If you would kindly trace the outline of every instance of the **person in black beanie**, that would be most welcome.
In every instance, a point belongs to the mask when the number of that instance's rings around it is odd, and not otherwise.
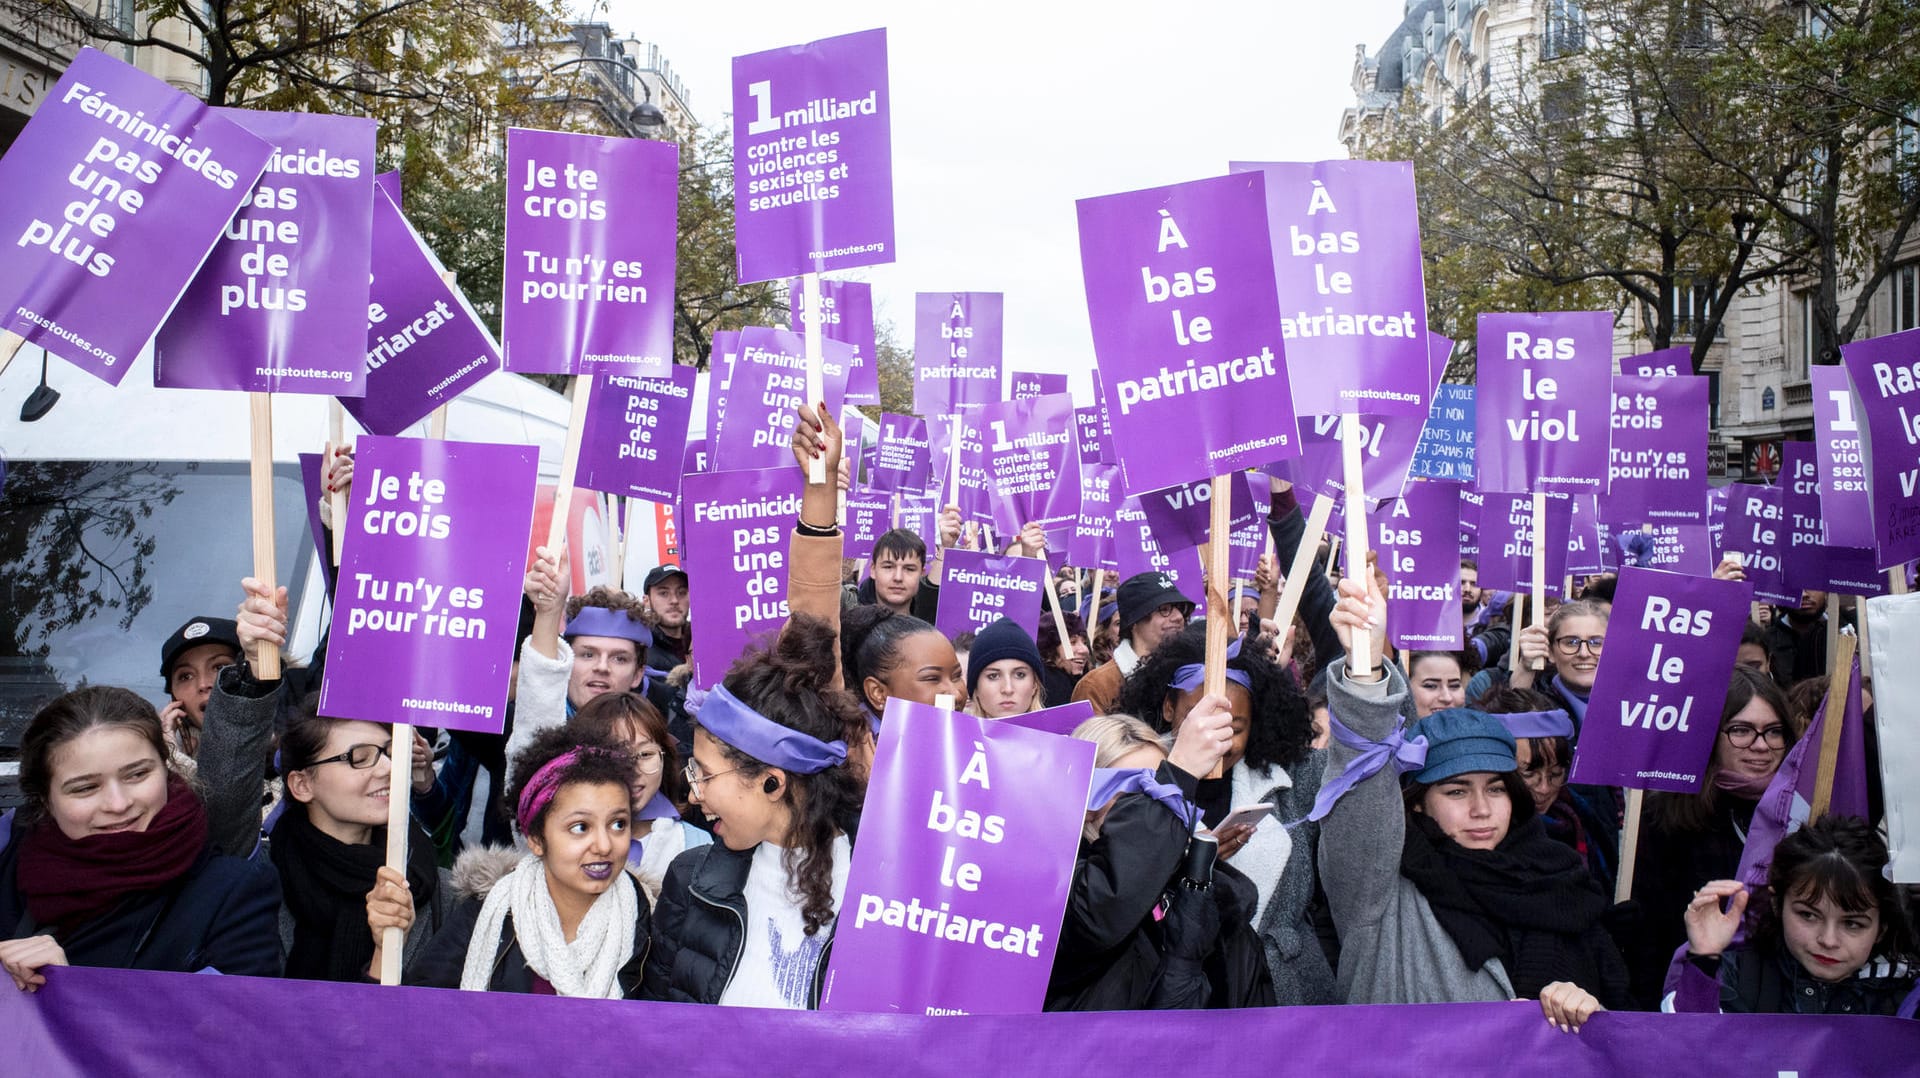
[[[968,711],[979,716],[998,719],[1039,710],[1047,706],[1044,685],[1045,670],[1038,647],[1025,630],[1009,619],[1001,618],[977,634],[967,664]]]

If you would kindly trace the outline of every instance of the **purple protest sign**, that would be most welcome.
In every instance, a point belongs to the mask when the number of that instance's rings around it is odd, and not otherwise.
[[[1138,497],[1126,496],[1115,515],[1114,534],[1114,566],[1119,582],[1144,572],[1162,573],[1190,599],[1196,603],[1196,617],[1204,605],[1203,568],[1198,547],[1163,551],[1154,535]]]
[[[1081,258],[1102,392],[1113,429],[1105,450],[1120,464],[1127,490],[1153,490],[1296,456],[1300,452],[1268,236],[1264,178],[1257,171],[1078,201]]]
[[[887,43],[885,29],[874,29],[733,58],[732,67],[734,211],[739,280],[745,283],[886,263],[895,260]]]
[[[1642,542],[1633,538],[1635,534],[1645,535],[1645,549],[1640,567],[1698,576],[1709,575],[1715,564],[1713,540],[1707,527],[1703,525],[1648,524],[1641,527],[1615,533],[1614,546],[1621,551],[1620,565],[1629,565],[1629,544],[1638,545]]]
[[[365,395],[342,398],[341,403],[369,432],[396,436],[500,367],[499,347],[458,288],[444,276],[440,265],[384,189],[375,193],[372,238],[373,267],[363,345],[365,349]]]
[[[1879,570],[1874,552],[1871,548],[1830,547],[1825,548],[1824,564],[1826,576],[1825,584],[1819,589],[1834,593],[1869,597],[1887,594],[1889,589],[1888,577]]]
[[[953,416],[935,416],[929,418],[930,454],[937,471],[933,478],[935,487],[946,494],[960,509],[964,520],[984,524],[993,524],[993,507],[987,494],[988,482],[985,469],[985,428],[979,421],[976,410]],[[959,483],[958,492],[946,490],[956,467]]]
[[[1264,474],[1255,472],[1241,472],[1232,479],[1233,502],[1230,524],[1229,577],[1235,580],[1251,580],[1270,540],[1269,518],[1272,500],[1271,479]]]
[[[915,306],[914,391],[915,411],[924,416],[954,414],[967,407],[1001,401],[1004,301],[1002,293],[917,293]]]
[[[1726,516],[1728,509],[1730,489],[1726,487],[1708,489],[1706,494],[1707,514],[1707,526],[1712,545],[1713,557],[1717,560],[1723,544]]]
[[[807,365],[803,337],[790,331],[753,327],[740,331],[739,352],[732,362],[726,389],[727,400],[718,436],[710,438],[711,465],[716,470],[736,471],[772,468],[791,463],[791,441],[797,410],[804,402]],[[823,340],[823,385],[826,407],[838,414],[852,358],[852,347],[843,342]]]
[[[1531,591],[1533,550],[1532,495],[1486,492],[1479,519],[1477,552],[1481,587],[1509,591]],[[1571,505],[1568,497],[1548,495],[1545,502],[1545,594],[1560,595],[1566,568],[1566,559],[1571,520]]]
[[[1705,377],[1685,376],[1620,377],[1613,380],[1612,397],[1608,513],[1613,520],[1701,523],[1706,509],[1699,496],[1707,478],[1708,386]]]
[[[1461,493],[1460,523],[1459,527],[1462,558],[1473,558],[1478,556],[1479,546],[1480,522],[1484,512],[1484,495],[1473,489],[1463,489]]]
[[[1082,462],[1080,469],[1080,508],[1066,554],[1068,563],[1080,567],[1107,570],[1115,570],[1115,521],[1122,499],[1118,465]]]
[[[1088,465],[1105,462],[1105,457],[1100,410],[1097,406],[1074,408],[1077,452],[1083,469]]]
[[[926,421],[918,417],[883,413],[879,430],[878,454],[875,468],[868,484],[872,490],[921,492],[927,490],[932,480],[930,445]]]
[[[697,373],[691,366],[672,366],[668,377],[643,379],[620,375],[600,375],[588,405],[574,486],[671,505],[677,500]]]
[[[1009,400],[1020,400],[1068,392],[1068,375],[1055,373],[1012,371],[1010,378]]]
[[[700,643],[694,654],[693,685],[708,689],[722,678],[730,664],[760,635],[778,631],[787,619],[788,537],[799,511],[803,476],[791,462],[784,468],[750,471],[717,471],[682,478],[677,518],[682,534],[683,566],[698,586],[691,589],[690,618],[699,625]]]
[[[1598,573],[1607,570],[1607,551],[1598,514],[1596,495],[1574,495],[1569,498],[1569,527],[1565,571],[1570,574]]]
[[[911,1014],[1038,1013],[1044,1001],[1084,823],[1094,757],[1093,744],[960,713],[952,713],[892,697],[887,705],[873,759],[858,846],[851,865],[820,1004],[822,1011],[902,1012]]]
[[[537,447],[371,436],[360,438],[319,711],[326,716],[497,733],[503,729],[510,668],[516,657],[516,629],[537,478]]]
[[[331,542],[320,518],[318,505],[324,496],[324,458],[322,454],[300,453],[298,457],[306,499],[306,513],[310,535],[316,551],[327,551],[329,555],[317,559],[329,594],[333,593],[335,572],[331,556]]]
[[[667,142],[512,128],[507,131],[505,262],[501,318],[505,368],[516,373],[621,374],[638,377],[664,377],[673,362],[679,147]]]
[[[195,98],[92,48],[83,48],[0,159],[0,191],[8,192],[0,217],[0,233],[11,240],[8,257],[0,259],[0,331],[10,331],[115,386],[175,305],[274,153],[274,147]]]
[[[1474,386],[1444,383],[1436,387],[1435,396],[1409,469],[1410,477],[1474,482],[1475,429],[1477,412]]]
[[[709,471],[707,456],[707,438],[694,439],[689,437],[683,457],[683,475]]]
[[[1383,501],[1399,496],[1427,428],[1428,415],[1417,416],[1401,414],[1364,417],[1360,423],[1363,468],[1369,511],[1376,510]],[[1341,419],[1339,415],[1314,415],[1300,422],[1301,457],[1269,467],[1267,471],[1314,492],[1344,499],[1346,494]],[[1433,381],[1424,391],[1431,396],[1436,393],[1454,343],[1440,334],[1428,334],[1428,372]]]
[[[1621,373],[1625,377],[1645,379],[1694,376],[1694,372],[1691,360],[1691,346],[1677,346],[1625,358],[1620,361]]]
[[[1138,495],[1136,500],[1145,518],[1145,526],[1158,549],[1164,552],[1187,551],[1209,542],[1211,527],[1211,505],[1212,487],[1210,479],[1201,479]]]
[[[1232,172],[1263,172],[1272,255],[1279,294],[1301,305],[1282,316],[1287,360],[1295,410],[1302,416],[1349,412],[1426,418],[1434,380],[1427,377],[1426,308],[1413,166],[1406,162],[1341,160],[1312,163],[1229,163]]]
[[[940,583],[941,600],[936,613],[936,628],[950,639],[966,632],[976,632],[1004,616],[1018,625],[1031,636],[1036,632],[1044,600],[1044,587],[1049,574],[1045,559],[998,555],[982,552],[954,549],[945,551]]]
[[[846,549],[860,556],[871,551],[878,538],[891,527],[892,498],[868,493],[854,493],[846,497]]]
[[[1803,589],[1826,590],[1825,531],[1821,515],[1817,451],[1813,443],[1800,441],[1783,442],[1780,486],[1786,536],[1786,548],[1782,562],[1782,589],[1796,596]]]
[[[1606,312],[1562,312],[1554,313],[1490,313],[1479,315],[1478,327],[1476,483],[1481,491],[1575,493],[1604,493],[1607,488],[1612,359],[1612,315]]]
[[[899,527],[918,535],[929,550],[939,549],[939,518],[940,508],[936,500],[931,495],[920,495],[908,492],[900,495]]]
[[[1733,554],[1739,556],[1747,581],[1760,597],[1784,602],[1783,554],[1788,540],[1782,492],[1778,487],[1737,484],[1729,489],[1727,515],[1719,555]]]
[[[368,118],[221,108],[218,113],[277,147],[255,191],[222,232],[222,237],[155,337],[154,383],[161,387],[360,396],[366,392],[363,315],[368,311],[373,197],[372,177],[376,123]]]
[[[404,209],[404,204],[402,196],[401,173],[397,170],[378,173],[374,176],[375,187],[381,192],[397,207]]]
[[[823,315],[822,338],[851,344],[854,350],[845,399],[849,405],[878,405],[882,403],[879,392],[877,350],[871,284],[828,279],[818,282]],[[791,329],[801,333],[811,318],[805,305],[802,281],[798,279],[787,282],[792,312]]]
[[[995,528],[1011,539],[1027,524],[1039,524],[1046,533],[1050,550],[1064,552],[1079,512],[1078,462],[1073,441],[1073,410],[1071,397],[1066,393],[986,405],[967,416],[970,423],[978,423],[983,432],[979,451]]]
[[[1388,601],[1391,642],[1402,650],[1457,649],[1463,645],[1463,613],[1459,592],[1461,554],[1459,544],[1460,484],[1421,480],[1408,483],[1400,497],[1392,501],[1384,513],[1369,517],[1380,561],[1389,578]]]
[[[1068,736],[1084,722],[1097,716],[1091,701],[1081,700],[1022,714],[1006,716],[998,720],[1029,729],[1060,736]]]
[[[1920,447],[1920,329],[1843,344],[1842,357],[1859,406],[1859,419],[1865,426],[1863,442],[1867,467],[1873,542],[1881,570],[1897,569],[1920,555]]]
[[[1749,614],[1752,590],[1748,583],[1626,567],[1620,573],[1604,651],[1600,656],[1585,721],[1580,729],[1571,778],[1573,782],[1685,793],[1698,792],[1716,739],[1738,645]]]
[[[1810,368],[1809,375],[1814,399],[1815,443],[1819,448],[1819,477],[1821,506],[1828,542],[1838,546],[1865,548],[1874,546],[1874,521],[1869,490],[1865,450],[1850,379],[1844,367],[1821,365]]]
[[[709,365],[710,369],[705,417],[705,436],[709,443],[717,439],[724,422],[726,401],[731,392],[732,371],[739,349],[739,331],[716,331],[711,338],[709,353]]]

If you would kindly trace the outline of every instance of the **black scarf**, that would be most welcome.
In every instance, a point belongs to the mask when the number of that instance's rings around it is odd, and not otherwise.
[[[1401,873],[1415,884],[1471,969],[1479,969],[1491,958],[1500,958],[1519,998],[1536,998],[1543,987],[1558,980],[1572,981],[1598,996],[1605,1006],[1614,1007],[1625,995],[1625,969],[1601,921],[1610,904],[1577,852],[1550,837],[1537,816],[1513,827],[1495,850],[1467,850],[1444,834],[1435,822],[1423,814],[1409,813],[1401,861]]]
[[[368,844],[344,844],[313,826],[305,805],[290,799],[271,833],[270,856],[281,878],[283,899],[294,919],[294,941],[286,963],[286,977],[349,982],[364,979],[375,948],[367,920],[366,896],[375,886],[377,870],[385,864],[386,828],[375,828]],[[426,916],[439,881],[431,839],[416,826],[409,842],[407,874],[417,918]]]

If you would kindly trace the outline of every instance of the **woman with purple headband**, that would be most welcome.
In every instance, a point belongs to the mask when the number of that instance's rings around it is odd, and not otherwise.
[[[651,938],[649,907],[626,866],[631,841],[635,760],[619,743],[564,727],[545,730],[513,758],[507,800],[528,850],[503,874],[488,880],[462,879],[456,870],[455,885],[473,890],[404,975],[408,985],[611,999],[638,997]],[[471,873],[477,862],[462,862]]]
[[[828,624],[798,613],[768,649],[747,652],[702,700],[690,702],[695,724],[692,760],[685,770],[692,798],[713,825],[714,843],[683,852],[669,868],[655,911],[653,953],[645,971],[647,999],[806,1010],[817,1006],[836,919],[842,905],[864,787],[847,756],[867,736],[867,720],[852,695],[836,687],[835,636]]]

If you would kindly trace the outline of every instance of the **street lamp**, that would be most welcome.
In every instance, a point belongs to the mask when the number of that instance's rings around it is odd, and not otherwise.
[[[647,132],[667,126],[667,119],[662,110],[651,102],[651,91],[645,79],[635,70],[603,57],[580,57],[549,67],[546,73],[551,74],[572,66],[585,63],[604,64],[634,78],[643,92],[643,101],[629,112],[626,118],[628,124],[642,132],[641,137],[648,137]]]

